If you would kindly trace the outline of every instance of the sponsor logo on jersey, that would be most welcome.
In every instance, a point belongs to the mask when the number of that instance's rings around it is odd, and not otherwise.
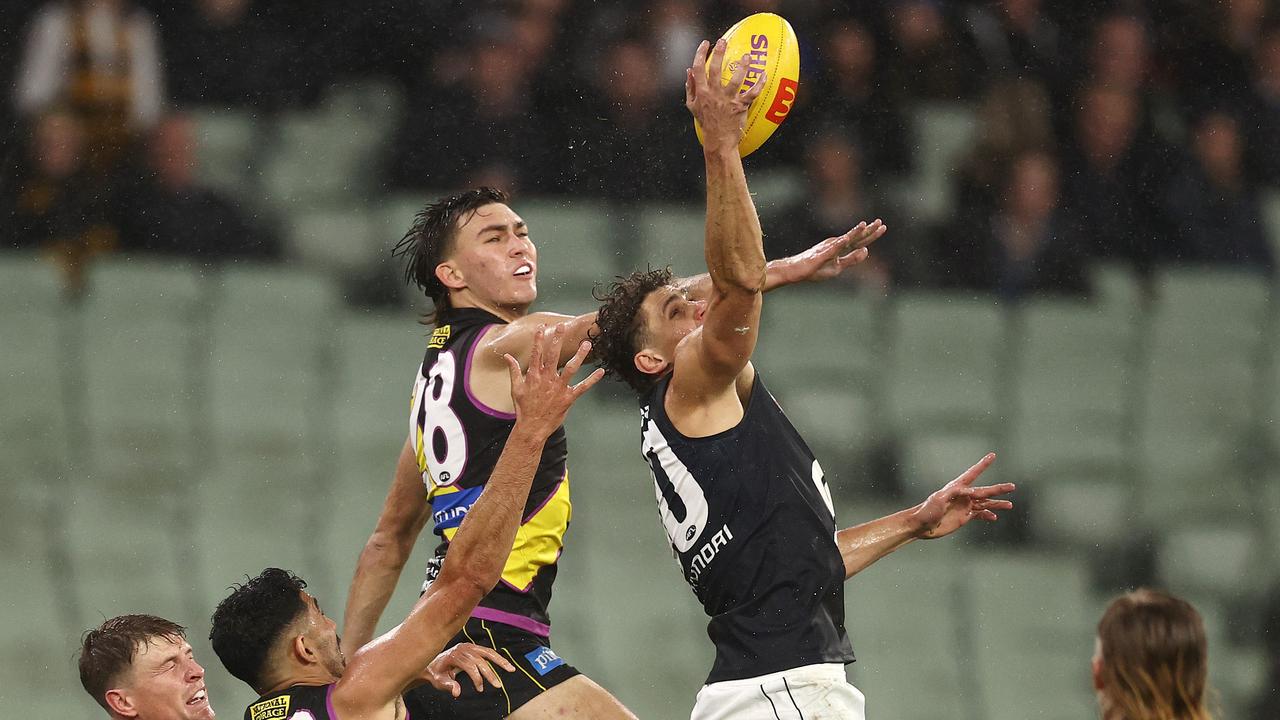
[[[450,337],[451,333],[451,325],[444,325],[434,329],[429,339],[428,345],[428,349],[443,349]]]
[[[481,495],[483,487],[463,488],[456,492],[444,494],[438,494],[431,498],[433,523],[437,534],[446,529],[459,527],[472,506]]]
[[[726,545],[733,539],[733,534],[726,523],[719,531],[715,533],[709,541],[704,544],[691,559],[687,580],[691,585],[696,586],[698,580],[705,569]]]
[[[538,648],[526,654],[525,658],[541,677],[551,670],[564,664],[563,659],[558,656],[553,650],[547,647],[538,647]]]
[[[248,710],[252,720],[275,720],[285,718],[288,714],[291,697],[284,695],[251,705]]]

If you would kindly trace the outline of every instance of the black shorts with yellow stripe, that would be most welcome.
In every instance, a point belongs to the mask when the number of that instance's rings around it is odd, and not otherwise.
[[[580,674],[578,670],[564,661],[552,650],[548,639],[528,631],[498,622],[471,618],[451,641],[450,646],[465,642],[495,649],[517,667],[513,673],[497,666],[493,668],[504,684],[500,689],[486,685],[482,692],[477,692],[472,683],[465,675],[457,676],[462,692],[457,699],[426,684],[410,691],[403,696],[411,718],[482,720],[505,717],[550,688]]]

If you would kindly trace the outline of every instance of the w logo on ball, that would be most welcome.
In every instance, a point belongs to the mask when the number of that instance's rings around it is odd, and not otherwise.
[[[797,81],[789,78],[781,78],[773,102],[765,114],[765,119],[775,124],[780,124],[788,114],[795,99],[798,86]]]

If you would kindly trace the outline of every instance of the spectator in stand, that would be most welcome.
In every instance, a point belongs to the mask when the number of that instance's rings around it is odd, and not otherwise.
[[[84,130],[87,168],[94,177],[110,182],[127,173],[127,162],[132,144],[159,120],[163,100],[161,60],[155,24],[151,16],[127,0],[56,0],[43,6],[32,21],[17,82],[16,105],[23,114],[31,118],[55,106],[67,109],[80,118]]]
[[[126,249],[188,256],[205,262],[240,257],[273,258],[279,255],[279,242],[259,224],[247,218],[233,202],[210,189],[200,186],[195,179],[196,142],[193,122],[185,115],[171,115],[162,120],[153,133],[147,155],[149,173],[132,193],[125,218],[122,243]]]
[[[1050,98],[1042,85],[1030,79],[1005,78],[997,80],[987,89],[978,106],[976,136],[973,147],[958,171],[956,203],[959,228],[982,222],[997,210],[1014,157],[1033,151],[1048,152],[1053,150],[1055,142],[1051,118]]]
[[[939,239],[939,285],[992,292],[1011,301],[1030,294],[1082,294],[1086,293],[1085,264],[1088,259],[1073,225],[1064,214],[1059,201],[1059,169],[1053,157],[1040,149],[1022,153],[1013,159],[998,208],[978,223],[959,221],[952,224],[951,228],[965,228],[964,232],[949,231]]]
[[[610,43],[596,68],[591,91],[583,111],[574,113],[575,130],[568,147],[573,179],[571,187],[574,191],[611,200],[688,200],[699,197],[702,192],[702,163],[697,162],[697,141],[680,95],[663,95],[651,76],[656,49],[639,37],[625,36]]]
[[[1146,87],[1151,63],[1150,41],[1147,25],[1139,16],[1129,13],[1116,13],[1103,17],[1094,28],[1087,61],[1088,68],[1087,79],[1089,83],[1106,86],[1127,92],[1141,92]]]
[[[1063,47],[1060,28],[1044,11],[1039,0],[996,0],[992,2],[974,5],[968,14],[968,27],[981,57],[981,61],[989,77],[1009,76],[1034,78],[1045,84],[1053,97],[1057,98],[1067,95],[1065,79],[1069,76],[1069,63]]]
[[[1183,170],[1170,184],[1167,202],[1168,214],[1176,220],[1172,246],[1162,254],[1185,262],[1230,264],[1270,270],[1274,264],[1256,192],[1244,173],[1242,150],[1243,143],[1236,119],[1224,112],[1216,111],[1207,114],[1196,123],[1191,136],[1190,159]]]
[[[1193,4],[1194,11],[1189,13],[1188,24],[1193,30],[1179,51],[1173,54],[1185,112],[1191,115],[1247,101],[1253,54],[1262,42],[1268,3],[1263,0],[1223,0],[1222,2]]]
[[[1245,105],[1246,111],[1241,117],[1247,147],[1246,160],[1250,178],[1257,183],[1280,188],[1280,25],[1267,31],[1255,53],[1251,97]]]
[[[86,169],[85,133],[81,122],[73,113],[50,109],[35,121],[29,148],[29,168],[13,199],[13,221],[7,229],[7,244],[12,247],[43,250],[62,268],[67,289],[74,294],[82,290],[84,268],[90,256],[115,249],[118,243],[118,232],[115,226],[114,209]]]
[[[510,50],[510,38],[515,26],[510,16],[486,14],[475,18],[472,42],[445,57],[450,83],[440,86],[434,85],[435,73],[423,77],[423,85],[410,95],[408,112],[392,146],[391,181],[394,186],[412,189],[470,187],[482,182],[514,190],[539,187],[547,174],[554,171],[543,132],[547,125],[536,115],[529,79],[533,69]]]
[[[793,114],[789,121],[804,127],[786,136],[795,140],[796,151],[788,154],[792,158],[804,152],[802,141],[810,126],[835,119],[847,124],[861,140],[866,153],[865,162],[871,174],[905,174],[911,170],[912,158],[907,119],[898,105],[898,94],[887,92],[888,84],[881,82],[876,39],[867,26],[859,20],[850,18],[830,24],[820,38],[818,80],[808,85],[810,91],[801,93],[808,106]]]
[[[1096,257],[1128,260],[1140,271],[1146,272],[1157,258],[1156,239],[1167,235],[1168,227],[1160,211],[1172,164],[1169,151],[1140,122],[1139,98],[1133,93],[1099,86],[1088,86],[1079,93],[1074,121],[1074,138],[1064,174],[1064,205],[1079,224],[1081,237],[1095,238],[1094,246],[1080,249]]]
[[[979,61],[971,45],[952,29],[939,3],[932,0],[898,0],[888,5],[887,11],[892,38],[886,69],[885,84],[901,95],[902,102],[967,100],[981,89]]]
[[[240,107],[257,104],[270,94],[274,83],[279,83],[283,68],[280,60],[284,39],[263,16],[252,0],[196,0],[169,11],[162,29],[165,38],[166,58],[174,102],[183,107],[195,106]]]
[[[768,258],[782,258],[802,252],[821,239],[840,235],[853,217],[885,217],[891,223],[893,214],[882,202],[867,193],[861,153],[848,128],[830,125],[812,134],[804,153],[807,184],[803,196],[794,203],[763,219],[765,252]],[[839,281],[882,291],[887,290],[894,280],[894,260],[901,254],[885,247],[841,276]],[[910,240],[898,243],[902,252],[911,247]]]

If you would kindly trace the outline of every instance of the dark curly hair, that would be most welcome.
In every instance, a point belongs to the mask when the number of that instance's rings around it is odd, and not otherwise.
[[[393,249],[393,257],[406,257],[405,282],[416,285],[433,301],[434,309],[424,322],[430,324],[436,322],[449,308],[448,290],[435,275],[435,270],[449,250],[456,231],[479,208],[489,204],[509,202],[509,195],[500,189],[481,187],[445,197],[429,204],[415,215],[412,225]]]
[[[635,366],[634,357],[644,339],[645,328],[641,307],[644,300],[651,292],[671,283],[673,275],[670,267],[635,272],[612,283],[606,294],[592,293],[603,303],[598,312],[595,324],[598,330],[592,333],[590,338],[597,364],[606,370],[606,375],[623,380],[641,396],[649,392],[658,380],[658,376],[642,372]]]
[[[272,646],[292,623],[305,613],[307,608],[300,592],[307,587],[306,582],[289,571],[277,568],[266,568],[257,576],[231,588],[233,592],[219,604],[212,615],[210,637],[213,649],[228,672],[257,691],[262,690],[266,658]]]
[[[78,663],[81,682],[84,688],[97,703],[105,709],[109,709],[106,703],[105,694],[131,665],[139,650],[160,638],[176,641],[185,639],[185,627],[157,616],[136,614],[119,616],[104,621],[99,627],[86,632],[82,638],[80,655]]]

